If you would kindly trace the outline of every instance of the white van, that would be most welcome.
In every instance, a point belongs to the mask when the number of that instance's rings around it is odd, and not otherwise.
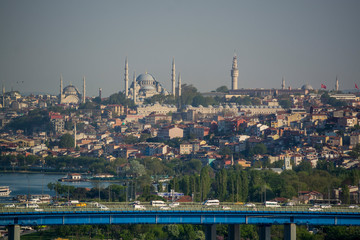
[[[162,207],[167,205],[165,203],[164,201],[157,200],[153,200],[152,202],[151,200],[151,205],[154,206]]]
[[[135,204],[137,205],[133,205],[134,209],[137,210],[146,210],[146,207],[143,205],[139,205]]]
[[[265,207],[270,207],[274,208],[281,207],[279,203],[278,202],[270,201],[266,201],[265,203]]]
[[[208,206],[219,206],[220,202],[220,201],[216,199],[211,199],[213,200],[205,200],[207,201],[203,202],[203,205]]]

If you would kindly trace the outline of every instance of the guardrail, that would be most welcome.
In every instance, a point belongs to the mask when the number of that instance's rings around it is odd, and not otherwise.
[[[70,212],[93,211],[162,211],[209,211],[227,211],[231,212],[238,211],[248,211],[252,212],[261,211],[261,212],[268,211],[291,212],[347,212],[360,213],[360,208],[350,208],[347,206],[333,206],[330,208],[321,208],[313,210],[308,210],[313,206],[311,205],[283,206],[279,207],[266,207],[261,204],[255,204],[255,207],[246,207],[246,206],[233,203],[223,203],[218,206],[205,206],[200,203],[180,203],[180,205],[175,207],[166,208],[157,207],[153,206],[149,203],[140,203],[147,209],[135,209],[131,203],[102,202],[101,204],[106,206],[108,209],[99,208],[95,206],[90,203],[87,203],[87,206],[78,207],[74,206],[58,206],[56,207],[45,204],[38,204],[40,208],[19,208],[17,204],[12,208],[6,208],[2,206],[0,208],[0,213],[25,212],[37,212],[41,213],[42,211],[51,212],[61,212],[66,211]]]

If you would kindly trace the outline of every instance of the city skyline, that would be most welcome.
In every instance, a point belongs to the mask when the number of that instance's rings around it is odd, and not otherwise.
[[[0,2],[0,30],[2,37],[0,41],[0,80],[7,89],[19,90],[23,92],[46,92],[57,95],[59,76],[63,76],[65,86],[71,83],[80,90],[85,75],[88,96],[97,96],[100,87],[104,97],[124,89],[124,60],[128,59],[130,75],[135,71],[138,74],[149,72],[171,93],[171,70],[172,58],[176,60],[176,80],[180,72],[182,84],[192,84],[201,92],[211,91],[223,85],[231,89],[231,77],[232,59],[236,51],[239,72],[238,81],[238,88],[281,88],[283,76],[287,87],[298,88],[308,83],[318,90],[323,83],[330,89],[334,89],[337,76],[339,80],[339,89],[353,89],[355,83],[360,84],[360,31],[357,27],[360,17],[357,12],[360,6],[359,1],[304,1],[293,3],[285,1],[270,1],[245,2],[229,1],[224,2],[210,1],[151,1],[133,1],[129,2],[113,1],[100,2],[96,1],[59,2],[53,1],[5,1]]]

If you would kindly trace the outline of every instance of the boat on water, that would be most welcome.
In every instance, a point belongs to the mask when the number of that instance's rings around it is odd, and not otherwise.
[[[10,186],[0,186],[0,196],[8,196],[11,192],[10,188],[8,187]]]
[[[77,173],[69,173],[68,175],[59,179],[58,180],[58,181],[65,182],[78,182],[87,181],[87,179],[82,177],[82,175]]]

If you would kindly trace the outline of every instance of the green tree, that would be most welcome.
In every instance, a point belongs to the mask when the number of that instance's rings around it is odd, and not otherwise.
[[[201,186],[200,187],[200,191],[201,201],[203,201],[207,198],[210,191],[211,180],[210,177],[210,167],[208,166],[204,166],[206,167],[202,168],[200,175],[200,182]]]
[[[67,134],[62,135],[60,139],[59,146],[61,148],[73,148],[75,143],[74,141],[74,137],[70,134],[67,133]]]
[[[216,91],[217,92],[224,92],[225,93],[229,91],[228,87],[226,86],[221,86],[217,88]]]

